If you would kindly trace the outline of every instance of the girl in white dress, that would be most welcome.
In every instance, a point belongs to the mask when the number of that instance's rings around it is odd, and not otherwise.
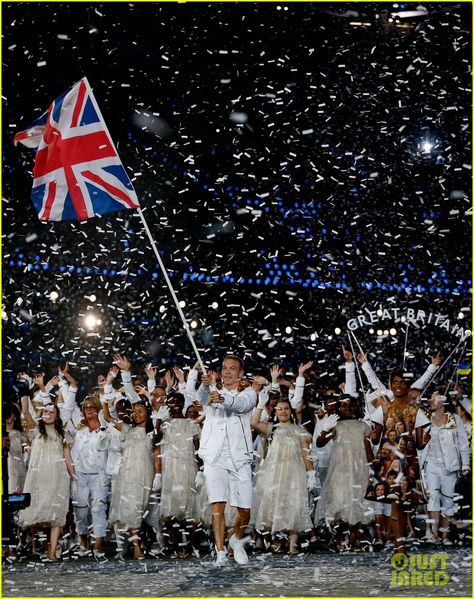
[[[321,432],[316,442],[318,448],[323,446],[333,438],[333,447],[326,477],[317,506],[315,514],[315,524],[322,520],[332,523],[344,523],[349,525],[350,531],[350,546],[354,548],[357,538],[357,524],[367,524],[371,519],[369,505],[364,498],[367,486],[369,474],[365,440],[371,433],[370,427],[364,422],[358,419],[359,406],[356,399],[351,396],[346,396],[339,402],[338,413],[331,416],[326,426]]]
[[[125,435],[125,441],[123,457],[111,502],[109,518],[110,523],[122,531],[128,531],[133,547],[135,559],[141,560],[145,559],[141,546],[139,531],[144,516],[148,509],[150,490],[158,490],[161,486],[161,474],[159,474],[159,454],[154,445],[154,434],[150,408],[147,403],[140,401],[133,404],[132,415],[133,422],[131,426],[121,422],[115,421],[106,415],[106,419],[113,422],[115,427]]]
[[[172,393],[167,402],[170,419],[160,425],[161,420],[157,420],[157,427],[161,432],[163,438],[159,445],[160,451],[162,479],[160,514],[161,523],[169,535],[175,555],[185,558],[188,541],[192,544],[198,518],[196,499],[195,481],[200,463],[195,455],[199,447],[200,427],[194,421],[183,416],[185,397],[180,393]]]
[[[252,416],[252,428],[271,440],[266,456],[257,473],[252,510],[254,514],[255,528],[259,531],[268,531],[274,538],[277,533],[289,532],[289,553],[297,553],[297,545],[299,533],[312,530],[308,500],[308,490],[315,489],[315,476],[310,455],[310,446],[311,436],[304,427],[298,425],[293,422],[291,405],[288,400],[279,400],[275,407],[276,422],[260,422],[261,408],[256,408]],[[277,551],[281,551],[281,545],[277,544]]]
[[[77,480],[71,458],[70,447],[72,440],[69,434],[64,432],[58,407],[52,404],[43,407],[41,417],[37,424],[32,418],[28,411],[23,410],[25,419],[32,430],[33,437],[29,464],[23,491],[31,494],[31,503],[29,507],[21,511],[19,515],[19,523],[22,528],[30,527],[35,551],[35,535],[38,528],[50,528],[50,539],[48,544],[47,555],[49,561],[56,561],[56,550],[61,529],[65,524],[69,506],[70,479]]]

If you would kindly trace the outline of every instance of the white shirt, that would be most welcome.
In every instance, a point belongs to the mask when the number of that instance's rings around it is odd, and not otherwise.
[[[90,431],[87,426],[77,431],[77,432],[71,452],[76,471],[87,474],[93,474],[103,471],[105,472],[107,460],[107,450],[103,448],[101,440],[106,433],[99,430]]]
[[[427,458],[429,461],[444,465],[443,455],[440,440],[439,432],[442,427],[438,427],[433,423],[430,430],[430,437],[431,437],[427,453]]]

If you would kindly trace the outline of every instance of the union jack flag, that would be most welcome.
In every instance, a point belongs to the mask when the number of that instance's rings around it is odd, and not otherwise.
[[[15,145],[19,142],[26,146],[37,150],[33,175],[32,199],[40,219],[44,221],[85,220],[94,216],[125,209],[137,209],[139,205],[135,191],[119,157],[97,104],[87,78],[83,78],[68,91],[54,101],[46,112],[27,129],[16,134],[14,140]]]

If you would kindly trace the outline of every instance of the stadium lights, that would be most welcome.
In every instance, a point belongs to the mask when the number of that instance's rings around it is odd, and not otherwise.
[[[293,330],[292,327],[288,326],[285,329],[286,334],[290,335],[291,334]]]
[[[180,301],[179,302],[179,306],[182,308],[186,307],[186,301],[182,300]]]
[[[59,296],[58,292],[53,290],[49,293],[49,297],[52,301],[56,301],[57,300]]]
[[[423,154],[424,153],[430,153],[433,147],[433,144],[427,141],[424,141],[422,145]]]
[[[88,314],[84,319],[84,325],[88,330],[92,330],[101,325],[102,324],[102,320],[94,315],[92,314]]]
[[[368,27],[372,25],[373,24],[369,22],[357,21],[350,21],[349,24],[351,26],[363,26]]]
[[[407,10],[396,12],[391,12],[392,16],[402,18],[411,18],[421,16],[425,16],[429,13],[428,12],[425,7],[419,7],[418,10]]]

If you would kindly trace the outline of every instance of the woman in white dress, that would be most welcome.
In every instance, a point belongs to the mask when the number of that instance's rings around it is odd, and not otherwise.
[[[170,418],[162,424],[160,419],[157,420],[157,426],[162,434],[163,438],[159,445],[160,450],[162,481],[160,513],[160,519],[163,526],[167,530],[175,555],[179,557],[187,557],[186,547],[189,543],[193,544],[195,530],[198,519],[198,511],[196,501],[195,483],[199,465],[196,453],[199,447],[200,427],[194,421],[183,416],[185,397],[180,393],[172,393],[167,402]]]
[[[315,524],[323,520],[331,524],[344,523],[348,525],[350,530],[349,547],[354,549],[357,539],[357,530],[359,524],[368,524],[371,519],[369,505],[364,498],[366,492],[369,475],[368,464],[368,457],[366,451],[366,439],[371,433],[371,428],[364,422],[358,419],[359,406],[356,399],[351,396],[345,396],[339,403],[337,414],[331,415],[322,430],[316,441],[317,447],[322,447],[333,438],[333,447],[327,473],[315,513]],[[345,527],[339,526],[340,531]],[[339,535],[339,542],[343,537]]]
[[[142,521],[148,509],[150,490],[156,491],[161,488],[161,474],[159,474],[159,454],[154,445],[154,434],[150,406],[146,403],[141,401],[133,404],[132,413],[133,425],[128,425],[122,422],[114,421],[109,417],[117,429],[122,431],[125,436],[125,443],[122,461],[111,502],[109,518],[110,525],[117,525],[116,530],[128,531],[133,547],[135,559],[141,560],[145,559],[141,546],[139,531]]]
[[[35,551],[35,533],[40,528],[50,528],[50,539],[48,544],[47,555],[49,561],[56,561],[56,551],[61,529],[65,524],[69,506],[70,479],[77,480],[71,458],[70,449],[72,438],[69,434],[64,432],[58,407],[52,404],[43,407],[40,420],[36,423],[27,410],[23,412],[33,437],[29,464],[23,491],[31,494],[31,503],[29,507],[21,511],[19,515],[19,525],[23,528],[30,527]]]
[[[308,500],[308,491],[315,488],[315,475],[310,454],[311,435],[301,426],[293,422],[291,403],[287,400],[279,400],[275,407],[276,422],[260,422],[262,408],[257,407],[254,411],[251,424],[254,429],[268,438],[270,442],[266,456],[257,473],[252,510],[256,530],[271,534],[273,538],[279,533],[289,533],[289,553],[297,553],[297,545],[299,533],[312,530]],[[281,542],[276,541],[276,550],[281,552]]]
[[[11,413],[6,420],[6,429],[8,433],[10,444],[8,455],[8,493],[22,493],[25,481],[27,469],[24,449],[29,446],[30,442],[28,434],[23,431],[20,411],[16,404],[11,404],[10,409]]]

